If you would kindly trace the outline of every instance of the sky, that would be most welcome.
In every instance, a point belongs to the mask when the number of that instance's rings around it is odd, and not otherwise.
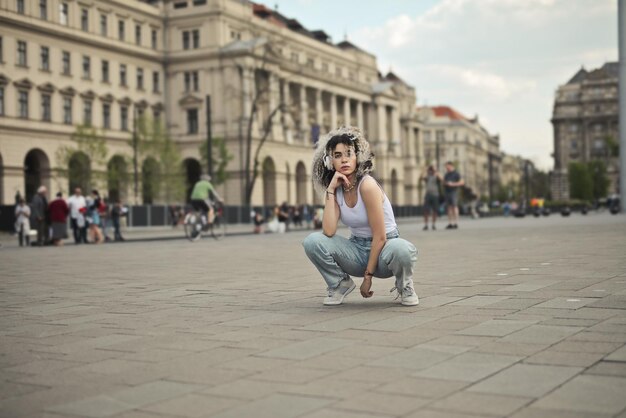
[[[467,117],[478,115],[481,123],[491,134],[500,134],[500,148],[507,153],[531,159],[541,170],[553,169],[553,130],[550,122],[556,89],[567,82],[581,67],[591,70],[618,60],[617,23],[617,0],[301,0],[276,0],[263,3],[298,21],[310,30],[321,29],[330,35],[335,43],[346,39],[377,57],[379,70],[384,74],[390,70],[417,89],[417,106],[449,105]]]

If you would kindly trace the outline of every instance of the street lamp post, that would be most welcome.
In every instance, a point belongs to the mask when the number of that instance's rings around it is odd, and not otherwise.
[[[626,28],[623,27],[626,25],[626,0],[619,0],[618,5],[618,28],[619,62],[619,120],[618,124],[619,128],[620,144],[620,161],[619,176],[621,212],[626,214],[626,206],[625,202],[626,194]]]
[[[207,130],[207,171],[209,176],[212,176],[212,142],[211,119],[211,99],[210,95],[206,95],[206,108]]]

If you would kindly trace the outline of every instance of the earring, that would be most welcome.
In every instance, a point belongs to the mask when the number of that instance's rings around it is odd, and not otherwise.
[[[334,171],[334,168],[332,164],[331,159],[329,155],[326,155],[324,158],[324,166],[329,170]]]

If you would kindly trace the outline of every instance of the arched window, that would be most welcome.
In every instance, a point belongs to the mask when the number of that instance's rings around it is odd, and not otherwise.
[[[277,204],[276,193],[276,173],[275,166],[274,162],[271,157],[267,157],[263,162],[262,166],[263,188],[263,202],[265,206],[273,206]]]
[[[38,188],[43,185],[49,188],[50,170],[49,160],[46,154],[41,149],[33,149],[28,152],[25,157],[24,162],[25,199],[28,203],[36,193]]]
[[[183,161],[183,165],[186,175],[186,198],[188,202],[190,199],[191,193],[196,182],[199,181],[201,174],[201,167],[200,162],[196,159],[192,158],[188,158]]]
[[[118,200],[125,200],[127,192],[129,177],[127,170],[127,164],[124,157],[115,154],[109,161],[107,165],[107,177],[108,197],[111,202],[115,202]]]
[[[69,188],[68,195],[73,193],[76,187],[81,187],[83,194],[88,194],[91,181],[90,159],[85,153],[79,151],[74,153],[71,157],[68,164],[68,174]]]
[[[300,205],[301,204],[307,204],[306,188],[307,190],[307,178],[306,169],[304,164],[301,160],[296,167],[296,203]]]

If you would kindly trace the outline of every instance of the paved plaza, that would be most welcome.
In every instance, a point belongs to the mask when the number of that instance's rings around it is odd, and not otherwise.
[[[604,213],[585,216],[462,220],[458,230],[422,231],[422,223],[402,221],[401,234],[419,247],[415,285],[421,301],[418,307],[402,307],[389,292],[394,280],[374,280],[374,298],[364,300],[355,290],[342,306],[323,307],[324,283],[304,254],[300,243],[309,231],[297,231],[282,235],[236,235],[218,242],[208,238],[196,243],[179,240],[39,248],[0,247],[0,417],[310,417],[448,417],[626,417],[626,217]]]

